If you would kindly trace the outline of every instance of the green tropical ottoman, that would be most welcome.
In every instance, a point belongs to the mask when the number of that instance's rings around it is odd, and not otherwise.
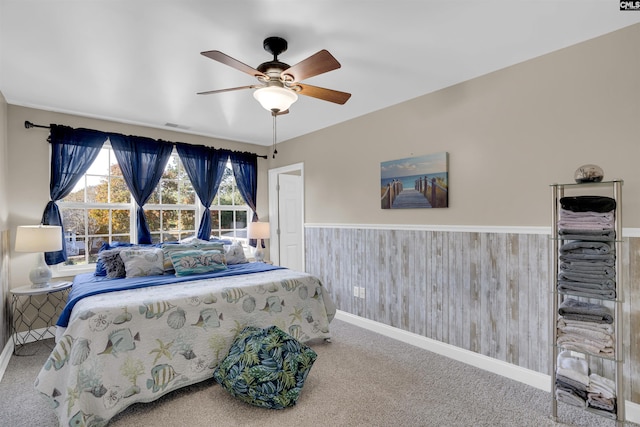
[[[229,393],[247,403],[261,407],[276,409],[282,409],[293,405],[297,402],[306,378],[318,355],[313,350],[275,326],[264,329],[250,326],[243,329],[232,344],[228,354],[214,371],[213,378]]]

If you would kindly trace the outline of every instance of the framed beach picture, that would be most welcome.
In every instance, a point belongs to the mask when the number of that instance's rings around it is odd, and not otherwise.
[[[439,208],[448,208],[448,152],[437,153],[402,159],[381,162],[381,209]]]

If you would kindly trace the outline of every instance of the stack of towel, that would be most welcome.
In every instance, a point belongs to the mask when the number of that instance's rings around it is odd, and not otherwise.
[[[589,370],[586,360],[573,356],[570,351],[566,350],[560,353],[557,358],[556,381],[556,400],[583,408],[588,407],[602,415],[612,419],[616,419],[615,383],[613,381],[593,373],[589,375]]]
[[[587,390],[587,406],[601,415],[616,420],[615,382],[607,378],[606,378],[593,373],[588,376],[590,381]]]
[[[615,240],[614,222],[616,202],[613,198],[597,196],[577,196],[575,197],[563,197],[560,201],[561,206],[558,224],[559,238],[568,241],[560,247],[559,256],[558,290],[576,295],[608,299],[616,299],[615,264],[615,252],[611,243]]]
[[[586,360],[572,356],[570,350],[566,350],[559,353],[557,360],[556,377],[556,400],[583,408],[586,407],[586,403],[588,396],[587,389],[589,385],[589,370]]]
[[[560,304],[558,312],[560,316],[557,323],[557,344],[565,349],[578,351],[611,358],[615,357],[613,317],[609,309],[600,305],[579,301],[571,298],[567,298]]]

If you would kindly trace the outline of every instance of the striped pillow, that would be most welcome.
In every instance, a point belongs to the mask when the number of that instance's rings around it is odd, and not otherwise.
[[[174,267],[176,276],[182,276],[224,270],[228,267],[224,264],[224,256],[222,252],[215,250],[189,250],[185,251],[174,251],[169,254]]]

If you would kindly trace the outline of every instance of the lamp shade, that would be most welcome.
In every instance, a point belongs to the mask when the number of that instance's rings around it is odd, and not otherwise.
[[[270,227],[268,222],[251,222],[248,226],[248,237],[251,239],[270,239]]]
[[[60,226],[38,225],[29,225],[27,226],[18,226],[17,230],[15,248],[15,252],[47,252],[58,251],[62,249],[62,231]]]
[[[293,103],[297,101],[298,97],[295,91],[278,86],[269,86],[255,90],[253,95],[256,100],[258,100],[262,107],[269,111],[275,110],[280,112],[288,110]]]

